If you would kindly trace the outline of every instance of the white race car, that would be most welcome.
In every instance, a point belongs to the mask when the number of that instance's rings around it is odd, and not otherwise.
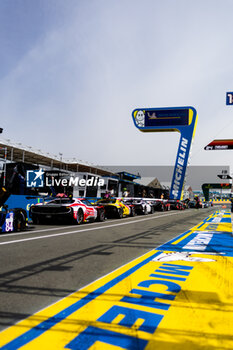
[[[138,214],[142,214],[147,215],[148,213],[152,213],[154,212],[154,208],[146,201],[142,199],[135,199],[133,202],[133,203],[135,207],[135,212]]]

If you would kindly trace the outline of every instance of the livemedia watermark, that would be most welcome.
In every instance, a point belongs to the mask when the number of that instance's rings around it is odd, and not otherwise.
[[[38,170],[27,170],[27,181],[26,183],[27,187],[36,188],[60,186],[67,187],[73,187],[71,186],[80,187],[100,187],[105,185],[105,180],[97,176],[91,176],[87,179],[83,178],[79,176],[71,175],[64,175],[64,173],[46,173],[42,168]]]

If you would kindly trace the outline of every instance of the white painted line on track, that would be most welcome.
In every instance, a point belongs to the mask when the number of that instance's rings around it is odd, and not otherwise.
[[[31,230],[20,232],[14,233],[10,233],[2,235],[0,238],[3,238],[15,236],[26,235],[34,233],[44,232],[57,230],[60,229],[66,229],[72,227],[70,226],[64,226],[60,228],[59,227],[58,225],[57,227],[53,228],[38,230]]]
[[[16,240],[1,242],[0,245],[6,245],[16,243],[20,243],[22,242],[35,240],[54,237],[68,235],[75,233],[84,232],[109,228],[121,226],[135,223],[140,222],[157,219],[158,218],[180,214],[180,212],[174,212],[176,213],[172,213],[161,215],[155,216],[147,218],[126,222],[110,225],[104,225],[100,227],[92,227],[84,229],[75,230],[66,232],[59,233],[48,235],[27,238]],[[182,213],[184,213],[183,210]],[[33,232],[34,231],[30,232],[33,233]]]
[[[77,227],[77,225],[71,225],[67,226],[58,226],[50,228],[35,230],[30,230],[21,232],[13,233],[9,233],[1,235],[0,234],[0,239],[3,238],[3,239],[9,236],[10,237],[24,235],[32,234],[36,233],[52,231],[57,230],[63,230],[68,228],[72,228],[76,229]],[[106,223],[115,222],[119,219],[112,219],[114,220],[108,219],[107,221],[99,222],[84,223],[84,225],[88,224],[89,225],[98,225],[102,224],[103,225]],[[133,219],[132,217],[126,217],[123,219],[125,223],[126,219],[128,221]],[[165,213],[160,216],[165,215],[167,215]],[[136,219],[136,221],[138,216],[136,217],[133,217]],[[178,214],[178,213],[179,212],[175,213]],[[154,214],[153,218],[155,216]],[[140,216],[138,217],[140,218]],[[79,227],[81,227],[80,225]]]
[[[0,236],[0,239],[3,238],[16,236],[32,234],[36,233],[52,231],[57,230],[63,230],[68,228],[72,228],[76,229],[77,227],[78,226],[74,224],[72,227],[72,224],[68,226],[58,226],[51,228],[42,229],[36,230],[30,230],[21,232],[4,234],[5,235]],[[101,222],[97,222],[87,223],[89,222],[84,223],[84,225],[88,224],[89,225],[98,225],[103,224],[104,226],[105,222],[111,223],[109,222],[117,222],[115,221],[119,219],[111,220],[107,219],[109,220]],[[132,217],[126,217],[128,218],[124,218],[124,221],[128,219],[132,219]],[[78,227],[80,227],[79,225]]]
[[[52,231],[57,230],[63,230],[68,228],[72,228],[73,227],[74,229],[78,227],[76,226],[68,225],[70,226],[58,226],[51,228],[42,229],[38,230],[31,230],[20,232],[14,233],[10,233],[2,235],[0,238],[10,237],[14,236],[25,235],[36,233]],[[89,225],[98,224],[104,224],[104,222],[96,222],[92,223],[84,223]],[[112,222],[115,220],[108,220],[108,222]]]

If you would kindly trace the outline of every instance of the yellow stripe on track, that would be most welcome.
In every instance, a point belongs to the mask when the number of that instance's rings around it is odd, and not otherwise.
[[[191,236],[189,235],[193,232],[191,231],[189,232],[185,235],[173,242],[171,243],[174,245],[178,244],[179,243],[185,239],[189,236]]]

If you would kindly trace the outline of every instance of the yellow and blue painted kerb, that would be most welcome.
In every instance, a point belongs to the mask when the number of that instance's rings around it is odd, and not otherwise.
[[[0,335],[0,343],[1,349],[64,349],[81,350],[92,349],[105,350],[128,349],[132,350],[155,349],[229,349],[233,348],[232,326],[233,322],[233,300],[232,296],[233,284],[233,244],[231,218],[230,212],[224,211],[217,211],[202,222],[178,237],[137,259],[42,311],[37,313],[4,331]]]

